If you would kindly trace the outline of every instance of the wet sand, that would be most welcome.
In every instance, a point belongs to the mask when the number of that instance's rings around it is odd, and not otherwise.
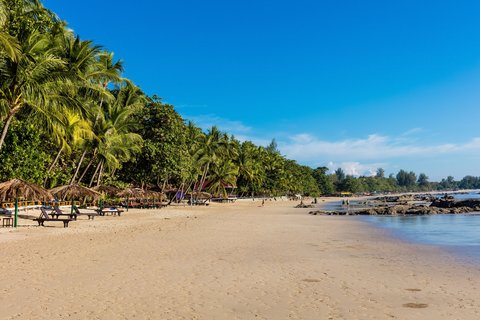
[[[246,201],[233,204],[214,204],[208,207],[171,207],[158,210],[131,210],[120,217],[98,217],[92,222],[83,217],[65,230],[59,223],[45,223],[53,227],[23,227],[16,230],[0,229],[0,269],[2,276],[0,288],[0,319],[480,319],[479,267],[458,261],[447,253],[433,247],[404,243],[352,217],[314,216],[306,214],[310,209],[293,209],[298,202],[267,201],[262,208],[259,201]]]

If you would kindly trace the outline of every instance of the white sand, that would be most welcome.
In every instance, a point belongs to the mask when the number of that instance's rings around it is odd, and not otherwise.
[[[293,209],[294,202],[267,202],[262,208],[259,202],[244,201],[233,204],[217,204],[207,207],[168,208],[159,210],[132,210],[120,217],[98,217],[92,222],[83,217],[65,230],[60,223],[45,223],[53,227],[23,227],[16,230],[0,229],[0,269],[2,278],[0,283],[0,319],[463,319],[480,319],[479,268],[457,261],[446,253],[431,247],[407,244],[388,237],[381,231],[349,217],[308,216],[308,209]]]

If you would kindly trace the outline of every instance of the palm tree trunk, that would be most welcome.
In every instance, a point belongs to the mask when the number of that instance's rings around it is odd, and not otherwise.
[[[54,160],[50,166],[49,167],[47,171],[47,173],[50,173],[53,169],[57,162],[60,157],[61,154],[63,150],[63,147],[61,147],[61,148],[58,152]]]
[[[100,168],[100,162],[99,165],[98,163],[95,171],[91,178],[90,182],[89,183],[89,187],[92,187],[93,183],[94,180]]]
[[[87,165],[87,166],[78,180],[78,183],[80,183],[83,179],[85,175],[88,171],[88,170],[93,163],[95,159],[95,155],[93,155],[88,164]]]
[[[19,111],[21,106],[19,105],[15,105],[9,112],[4,124],[0,138],[0,152],[2,148],[4,143],[5,138],[12,120],[15,114]]]
[[[203,187],[203,185],[206,179],[206,175],[207,175],[210,163],[211,162],[208,162],[201,177],[199,187],[198,185],[197,191],[201,192]]]
[[[76,169],[74,174],[70,182],[70,184],[73,184],[80,169],[82,163],[86,154],[87,150],[83,150],[85,151],[83,152]]]
[[[54,160],[47,170],[47,174],[44,180],[44,181],[43,185],[46,186],[49,176],[50,173],[53,169],[57,162],[60,157],[61,154],[63,150],[63,145],[60,150],[58,152]]]
[[[103,172],[104,166],[104,161],[102,160],[100,164],[100,170],[98,176],[97,182],[97,186],[99,186],[101,184],[101,180]]]

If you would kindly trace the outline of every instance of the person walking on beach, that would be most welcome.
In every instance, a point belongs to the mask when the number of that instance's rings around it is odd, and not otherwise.
[[[262,199],[262,208],[264,206],[265,200],[266,199]]]

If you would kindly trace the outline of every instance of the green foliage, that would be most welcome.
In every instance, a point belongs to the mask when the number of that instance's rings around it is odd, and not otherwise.
[[[328,168],[326,167],[319,167],[315,169],[314,169],[312,173],[312,175],[314,178],[319,189],[321,194],[324,195],[331,195],[335,193],[335,188],[332,177],[328,175],[327,176]]]
[[[136,182],[140,184],[150,183],[157,184],[161,181],[169,180],[174,183],[177,184],[187,181],[189,169],[192,161],[187,146],[187,134],[186,127],[183,120],[171,105],[161,103],[159,99],[155,97],[149,99],[145,106],[138,110],[134,116],[134,121],[138,126],[136,132],[144,139],[144,144],[141,151],[130,161],[124,164],[123,168],[119,174],[124,179]]]
[[[239,195],[273,195],[298,194],[314,196],[334,194],[343,191],[355,193],[412,190],[480,188],[480,178],[468,176],[457,182],[450,176],[438,183],[431,183],[423,172],[416,178],[415,173],[402,170],[395,176],[385,177],[385,171],[380,167],[373,177],[348,177],[340,167],[331,175],[325,166],[313,169],[288,159],[281,154],[274,138],[267,147],[257,146],[250,141],[241,142],[214,126],[205,132],[190,122],[186,123],[171,105],[162,103],[158,97],[145,97],[142,91],[128,80],[122,77],[123,65],[121,61],[115,61],[111,52],[105,51],[91,41],[80,39],[37,0],[0,0],[0,179],[21,178],[51,187],[72,182],[94,184],[106,183],[123,187],[132,184],[143,186],[170,186],[199,191],[205,186],[217,196],[226,196],[229,187],[236,187]]]
[[[429,179],[427,175],[423,173],[420,173],[417,182],[418,186],[423,190],[427,190],[428,189],[430,185],[428,179]]]
[[[31,182],[42,183],[46,173],[45,167],[52,159],[51,155],[44,148],[44,142],[38,134],[37,127],[27,121],[14,121],[11,127],[10,133],[6,140],[6,145],[0,153],[1,164],[0,169],[0,181],[4,181],[16,178],[20,178]]]
[[[402,169],[402,170],[399,171],[396,177],[398,185],[402,187],[410,188],[414,186],[415,186],[416,180],[417,180],[416,176],[414,172],[407,172]]]

